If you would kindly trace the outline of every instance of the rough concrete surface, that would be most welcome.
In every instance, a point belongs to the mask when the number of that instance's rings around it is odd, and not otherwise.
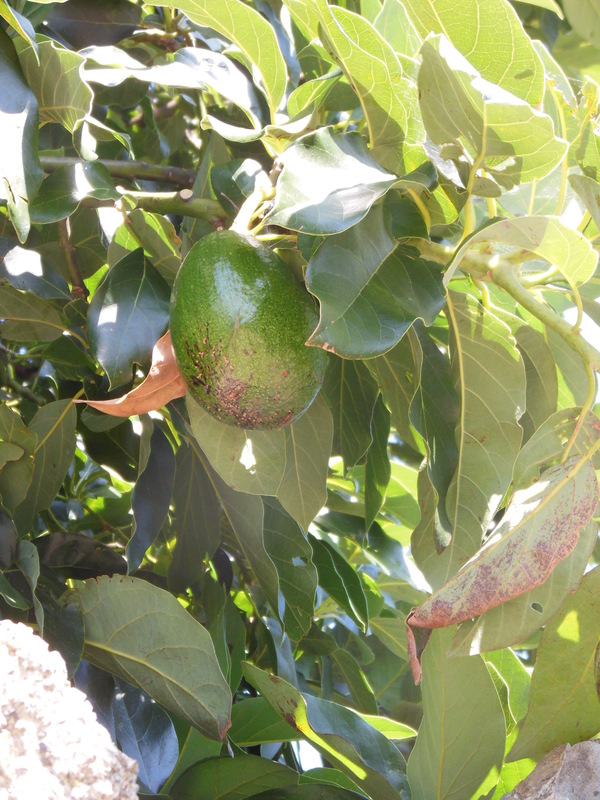
[[[114,744],[107,730],[99,724],[85,695],[69,683],[65,664],[59,653],[49,651],[47,644],[27,626],[4,620],[0,622],[0,800],[104,800],[137,798],[137,763],[119,751]]]

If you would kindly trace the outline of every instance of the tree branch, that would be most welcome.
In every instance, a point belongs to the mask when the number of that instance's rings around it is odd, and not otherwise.
[[[178,192],[152,193],[122,190],[124,198],[130,199],[136,207],[151,213],[168,214],[177,214],[206,220],[215,227],[224,227],[227,220],[226,214],[218,201],[211,198],[195,198],[190,190],[182,190]],[[81,206],[88,208],[115,207],[115,200],[100,200],[90,197],[82,199]]]
[[[74,299],[87,299],[89,293],[84,283],[76,258],[76,250],[71,241],[68,219],[64,219],[57,222],[59,240],[59,244],[63,251],[72,286],[72,295]]]
[[[168,183],[185,188],[191,188],[197,175],[196,171],[177,167],[151,164],[141,161],[129,161],[100,159],[94,163],[102,164],[107,170],[111,176],[120,178],[150,180]],[[51,172],[65,166],[74,166],[78,164],[90,163],[78,158],[72,157],[40,156],[40,162],[45,172]]]

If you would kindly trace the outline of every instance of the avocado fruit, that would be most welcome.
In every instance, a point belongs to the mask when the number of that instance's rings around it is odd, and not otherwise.
[[[279,256],[252,237],[229,230],[212,232],[194,244],[184,259],[174,282],[170,311],[170,328],[173,347],[179,369],[191,394],[207,412],[222,422],[246,429],[271,429],[283,427],[298,419],[311,405],[321,387],[328,359],[326,351],[304,344],[318,323],[318,313],[313,298],[295,278],[287,265]]]

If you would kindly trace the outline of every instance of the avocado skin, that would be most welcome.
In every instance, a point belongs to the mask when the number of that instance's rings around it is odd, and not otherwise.
[[[212,233],[198,241],[187,254],[175,279],[171,301],[170,324],[172,343],[178,365],[190,392],[205,410],[220,421],[246,429],[270,429],[283,427],[298,419],[314,401],[322,383],[329,356],[320,348],[309,347],[304,344],[318,323],[318,314],[313,299],[301,284],[296,282],[287,265],[278,256],[251,237],[226,230]]]

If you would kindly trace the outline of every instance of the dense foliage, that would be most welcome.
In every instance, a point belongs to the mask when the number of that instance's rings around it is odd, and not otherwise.
[[[132,0],[0,1],[0,400],[0,616],[29,623],[66,658],[70,673],[124,751],[138,758],[143,792],[166,798],[412,799],[502,797],[556,744],[592,738],[600,730],[600,553],[597,524],[600,421],[596,404],[600,313],[600,139],[597,127],[600,74],[600,16],[588,0],[511,3],[503,0],[187,0],[157,5]],[[324,387],[303,417],[281,429],[252,431],[221,423],[184,395],[167,334],[171,288],[182,258],[201,237],[232,226],[276,250],[319,303],[320,319],[307,344],[329,352]]]

